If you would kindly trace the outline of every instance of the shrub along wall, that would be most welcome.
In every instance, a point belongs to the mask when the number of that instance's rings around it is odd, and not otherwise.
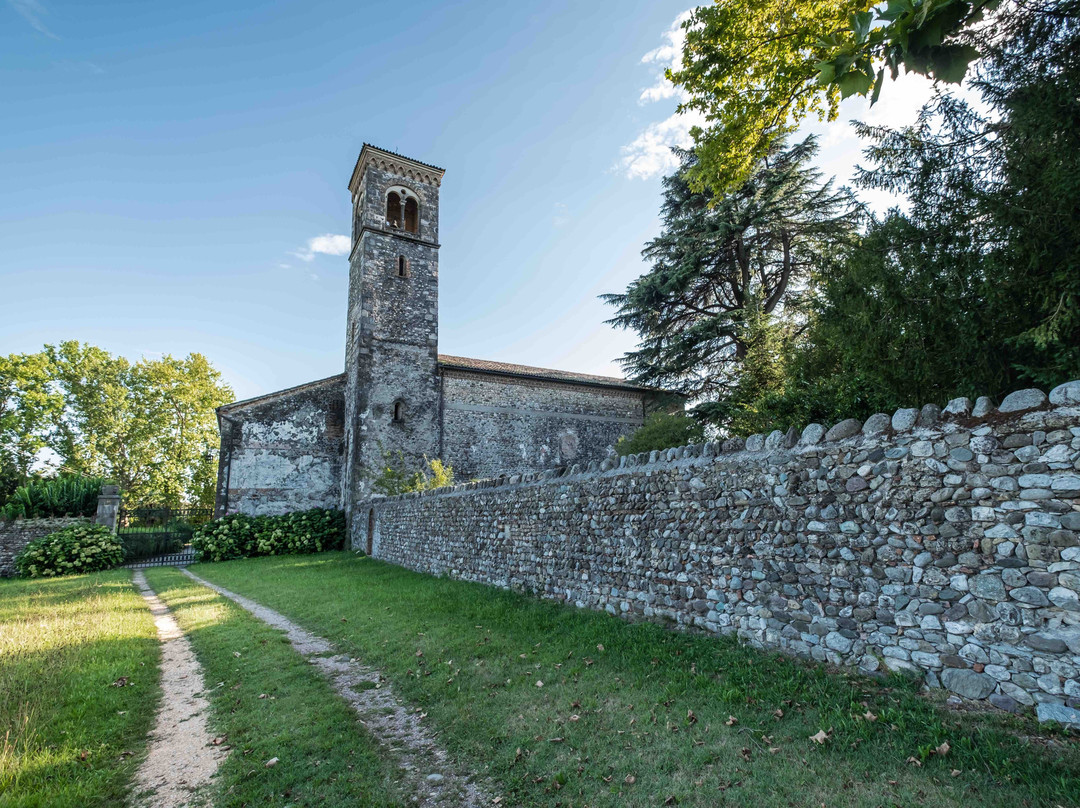
[[[414,569],[513,588],[621,615],[652,617],[738,636],[751,643],[836,663],[925,674],[930,683],[1013,710],[1039,703],[1041,715],[1080,715],[1080,651],[1080,381],[1046,394],[1039,391],[1014,392],[996,409],[985,399],[951,401],[944,411],[934,405],[835,425],[681,448],[564,469],[372,501],[374,556]],[[353,521],[356,547],[367,541],[367,511]]]
[[[0,520],[0,577],[12,577],[15,573],[14,558],[29,542],[43,537],[58,530],[78,524],[88,523],[92,520],[81,518],[48,518],[46,519],[19,519],[11,521]]]

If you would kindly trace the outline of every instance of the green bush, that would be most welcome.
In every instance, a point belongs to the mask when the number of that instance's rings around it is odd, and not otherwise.
[[[103,525],[83,524],[62,529],[30,543],[16,556],[14,564],[20,576],[34,578],[91,572],[119,566],[124,560],[124,548],[119,538]]]
[[[647,417],[643,425],[631,435],[620,437],[615,446],[615,450],[620,456],[683,446],[704,441],[704,425],[683,413],[654,412]]]
[[[345,543],[345,521],[343,512],[318,508],[276,516],[250,516],[242,514],[230,515],[202,526],[192,535],[192,545],[201,561],[218,561],[257,556],[293,554],[303,554],[342,549]]]
[[[87,517],[95,515],[102,486],[106,481],[102,478],[90,477],[74,474],[62,474],[54,478],[34,480],[17,488],[0,511],[0,518],[12,519],[23,518]]]

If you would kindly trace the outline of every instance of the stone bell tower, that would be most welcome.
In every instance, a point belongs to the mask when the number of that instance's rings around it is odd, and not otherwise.
[[[355,511],[371,494],[371,485],[389,455],[396,459],[400,452],[406,468],[419,470],[425,457],[438,457],[440,423],[437,372],[438,308],[438,206],[442,169],[364,143],[348,186],[352,199],[353,219],[345,358],[345,428],[342,505],[349,518],[351,536],[361,529]]]

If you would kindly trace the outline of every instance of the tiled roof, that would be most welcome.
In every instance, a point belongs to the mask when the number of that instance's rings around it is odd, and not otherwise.
[[[520,365],[439,354],[438,359],[440,366],[446,368],[536,379],[572,383],[598,385],[643,391],[648,389],[632,383],[622,378],[579,373]]]

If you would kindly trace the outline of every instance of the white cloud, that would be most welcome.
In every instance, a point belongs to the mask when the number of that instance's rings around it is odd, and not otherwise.
[[[647,179],[669,172],[678,166],[678,161],[671,151],[672,147],[687,147],[693,143],[689,133],[691,128],[704,125],[704,116],[695,110],[683,114],[675,113],[663,120],[650,123],[632,142],[623,147],[617,167],[630,179]],[[673,85],[663,76],[666,68],[678,69],[681,65],[682,52],[685,36],[684,24],[694,9],[688,9],[677,16],[663,35],[664,43],[643,55],[641,63],[656,66],[653,84],[643,89],[639,97],[639,103],[644,104],[671,99],[681,102],[687,100],[687,94]]]
[[[350,253],[352,244],[350,237],[346,235],[324,234],[308,240],[306,247],[292,253],[305,262],[312,262],[317,254],[323,254],[335,256],[346,256]]]
[[[683,114],[675,113],[662,121],[651,123],[629,144],[623,147],[620,165],[628,178],[635,179],[647,179],[669,172],[678,166],[678,160],[671,150],[672,147],[688,147],[693,143],[689,130],[695,126],[704,126],[705,121],[703,113],[691,111]]]
[[[42,18],[48,14],[48,10],[37,0],[7,0],[9,6],[29,23],[36,30],[54,39],[60,39],[44,23]]]
[[[640,61],[644,64],[654,64],[658,66],[654,83],[642,91],[639,100],[642,104],[675,97],[682,97],[682,93],[665,78],[664,71],[669,68],[675,70],[681,67],[682,52],[685,39],[685,31],[682,26],[689,18],[694,9],[688,9],[677,16],[667,31],[662,35],[666,42],[659,47],[646,53]]]

